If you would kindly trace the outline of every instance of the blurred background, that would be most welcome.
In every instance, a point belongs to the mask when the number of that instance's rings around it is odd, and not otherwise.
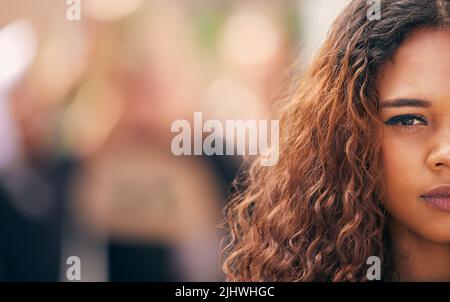
[[[72,6],[61,0],[0,0],[0,281],[66,281],[67,258],[74,255],[81,259],[81,281],[219,281],[223,278],[220,271],[219,244],[224,235],[218,226],[230,193],[230,185],[238,172],[247,167],[240,156],[174,156],[169,146],[174,135],[170,130],[171,123],[179,118],[192,121],[195,110],[203,113],[203,119],[264,120],[274,118],[276,101],[287,96],[293,77],[301,73],[324,38],[330,24],[348,0],[256,0],[252,1],[182,0],[81,0],[81,20],[68,21],[67,10]]]

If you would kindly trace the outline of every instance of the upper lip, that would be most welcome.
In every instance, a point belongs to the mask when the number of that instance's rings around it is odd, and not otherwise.
[[[442,185],[444,186],[440,186],[436,187],[429,191],[421,195],[421,197],[430,198],[446,198],[450,197],[450,185]]]

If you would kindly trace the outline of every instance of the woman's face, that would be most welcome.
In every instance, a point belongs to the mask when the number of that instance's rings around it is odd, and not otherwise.
[[[446,244],[450,243],[450,46],[450,30],[421,29],[414,32],[397,51],[392,60],[386,64],[379,78],[378,89],[380,100],[380,117],[384,123],[382,145],[385,170],[385,181],[386,195],[384,200],[385,206],[393,219],[393,223],[403,231],[431,242]],[[447,186],[448,192],[442,192],[424,199],[422,195],[440,186]]]

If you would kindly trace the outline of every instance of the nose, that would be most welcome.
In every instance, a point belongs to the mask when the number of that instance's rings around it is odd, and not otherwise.
[[[436,172],[438,172],[444,170],[450,170],[450,139],[448,140],[443,141],[442,139],[432,151],[427,158],[427,164],[430,169]]]

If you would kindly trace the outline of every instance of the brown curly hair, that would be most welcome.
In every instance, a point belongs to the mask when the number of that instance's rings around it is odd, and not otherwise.
[[[346,8],[333,25],[323,46],[313,60],[312,64],[299,81],[291,98],[281,109],[280,122],[279,160],[277,166],[263,167],[256,160],[247,172],[236,179],[237,191],[225,209],[225,218],[222,225],[229,233],[223,249],[223,270],[226,281],[366,281],[367,259],[371,256],[379,256],[382,262],[383,280],[391,279],[389,235],[386,225],[388,215],[383,207],[383,171],[381,142],[378,129],[381,125],[378,115],[379,107],[376,88],[377,78],[384,64],[413,30],[422,27],[449,27],[449,0],[382,0],[381,20],[370,20],[367,16],[368,7],[366,0],[354,0]]]

